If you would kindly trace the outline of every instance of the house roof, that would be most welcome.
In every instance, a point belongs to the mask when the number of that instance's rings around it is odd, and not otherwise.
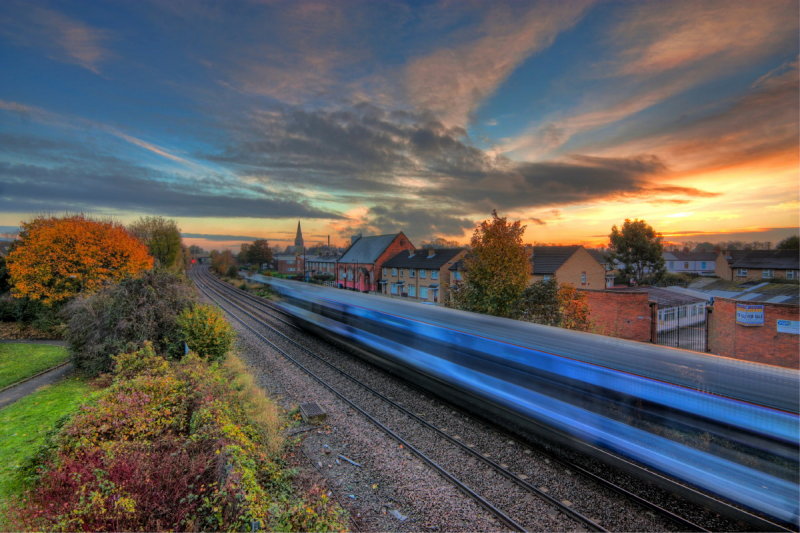
[[[462,272],[466,271],[466,266],[463,258],[455,262],[448,270],[453,271],[462,271]]]
[[[787,269],[796,270],[800,269],[800,255],[797,250],[754,250],[748,252],[743,256],[733,261],[731,265],[732,268],[780,269]]]
[[[582,246],[578,245],[572,245],[570,246],[534,246],[532,259],[534,275],[555,274],[556,270],[574,254]]]
[[[649,302],[656,303],[660,307],[675,307],[689,304],[702,303],[707,299],[697,297],[684,293],[673,291],[666,288],[648,287],[640,287],[631,290],[635,292],[642,292],[647,293]]]
[[[339,260],[340,263],[358,263],[371,264],[375,263],[380,256],[389,246],[401,233],[375,236],[362,237],[352,243]]]
[[[683,261],[699,261],[714,262],[716,258],[716,253],[712,252],[687,252],[673,251],[673,252],[664,252],[665,259],[669,255],[673,256],[674,260]]]
[[[746,256],[750,252],[746,250],[725,250],[719,253],[723,254],[729,265],[738,260]]]
[[[598,249],[586,248],[586,251],[596,260],[602,265],[608,264],[609,262],[605,254],[602,250]]]
[[[464,250],[463,248],[450,249],[433,249],[434,255],[429,257],[430,249],[426,249],[410,251],[404,251],[399,253],[384,263],[384,267],[400,268],[439,269],[454,258]]]

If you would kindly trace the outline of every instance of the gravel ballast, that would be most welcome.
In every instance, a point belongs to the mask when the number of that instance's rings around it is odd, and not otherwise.
[[[327,483],[337,500],[351,512],[354,529],[373,531],[439,530],[458,531],[483,531],[507,529],[482,508],[421,461],[264,343],[248,329],[232,319],[240,335],[240,352],[263,387],[288,410],[307,402],[318,402],[328,413],[324,426],[297,434],[303,455],[314,475]],[[272,325],[304,346],[367,383],[433,424],[446,428],[446,432],[560,501],[598,522],[606,529],[621,531],[652,531],[675,530],[674,524],[645,510],[606,488],[595,486],[530,446],[460,411],[316,337],[295,330],[269,319]],[[513,489],[508,490],[509,508],[519,502],[513,514],[529,530],[576,530],[582,527],[546,503],[530,501],[528,494],[515,495]],[[465,483],[483,492],[502,486],[505,480],[487,476],[476,461],[442,454],[435,459],[444,466],[464,472]],[[435,438],[422,431],[411,429],[387,408],[378,406],[373,400],[369,411],[404,435],[413,434],[412,444],[425,448],[438,448]],[[341,378],[330,380],[359,406],[371,404],[364,394]],[[739,529],[711,514],[695,511],[709,527],[731,530]],[[299,358],[291,348],[275,334],[244,319],[270,340]],[[672,510],[681,515],[683,502],[672,501]]]

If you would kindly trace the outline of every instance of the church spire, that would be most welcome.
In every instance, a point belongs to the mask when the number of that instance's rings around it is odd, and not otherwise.
[[[294,244],[297,249],[300,249],[304,247],[304,243],[301,228],[300,221],[298,221],[297,231],[295,240]]]

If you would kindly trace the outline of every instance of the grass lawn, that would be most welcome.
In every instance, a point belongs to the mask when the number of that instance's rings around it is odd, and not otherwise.
[[[67,360],[68,356],[66,347],[50,345],[19,342],[21,343],[0,343],[0,389],[45,370]]]
[[[95,394],[86,381],[78,377],[71,377],[56,384],[44,387],[10,405],[0,410],[0,529],[3,522],[3,511],[8,497],[18,492],[21,488],[15,474],[19,466],[36,453],[45,440],[46,435],[60,418],[76,410],[79,405],[91,399]]]

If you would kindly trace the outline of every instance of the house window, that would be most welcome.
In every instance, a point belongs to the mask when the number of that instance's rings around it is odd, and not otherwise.
[[[769,269],[766,269],[762,270],[762,279],[768,279],[774,277],[773,274],[773,270]]]
[[[409,297],[416,297],[416,286],[412,285],[410,285],[408,289],[408,293]]]
[[[424,279],[427,277],[427,271],[422,269],[420,269],[419,272],[419,278]]]
[[[397,276],[398,274],[397,268],[392,268],[391,271],[391,275],[393,276]]]
[[[383,267],[385,268],[382,268],[382,276],[385,277],[387,276],[387,268]]]
[[[668,267],[669,269],[673,269],[674,268],[673,263],[673,261],[669,261],[668,263]]]
[[[341,279],[345,279],[346,277],[346,272],[345,270],[341,270],[340,273],[340,277]]]
[[[702,269],[706,269],[706,262],[701,262],[701,267]]]
[[[791,280],[797,279],[796,278],[796,272],[791,270],[787,270],[789,271],[786,271],[786,279]]]
[[[737,276],[747,276],[748,274],[748,269],[741,268],[737,270]]]
[[[434,280],[438,280],[439,278],[439,271],[435,270],[434,269],[431,273],[431,279]]]
[[[424,299],[427,300],[428,296],[428,288],[426,287],[420,287],[419,295],[420,299]]]
[[[399,272],[399,277],[402,278],[404,277],[405,273],[405,269],[403,269],[401,268]]]
[[[547,281],[552,279],[552,275],[543,275],[543,281]]]
[[[457,281],[461,281],[462,279],[462,273],[459,271],[454,271],[453,275],[453,279]]]
[[[587,282],[587,275],[585,271],[583,272],[581,272],[581,284],[584,284],[584,286]]]
[[[664,311],[664,320],[667,321],[675,320],[676,317],[675,312],[675,308],[669,308]]]
[[[687,308],[684,306],[683,306],[679,308],[678,313],[678,317],[681,318],[686,318],[687,314]]]
[[[391,294],[393,295],[397,295],[398,293],[398,285],[396,284],[392,284],[391,287]]]
[[[689,264],[688,262],[684,262],[684,269],[689,269]]]
[[[414,269],[409,269],[409,276],[410,278],[414,278],[416,273],[416,270]]]

